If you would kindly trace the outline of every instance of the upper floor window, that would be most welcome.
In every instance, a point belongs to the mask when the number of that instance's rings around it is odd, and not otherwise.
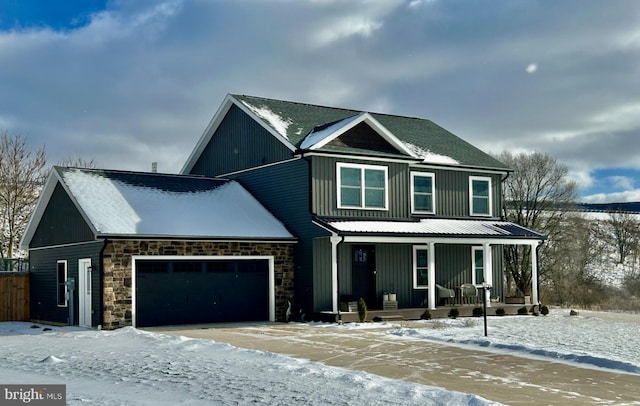
[[[67,278],[67,260],[62,260],[57,262],[57,273],[56,277],[57,281],[57,305],[63,307],[67,306],[67,288],[66,284]]]
[[[487,177],[479,177],[471,176],[469,185],[470,193],[470,214],[473,216],[491,216],[491,208],[492,204],[491,193],[491,178]]]
[[[435,214],[435,175],[432,173],[412,172],[411,175],[411,209],[412,213],[425,214]]]
[[[472,247],[472,283],[475,285],[481,285],[484,281],[484,252],[483,247]]]
[[[346,208],[386,210],[388,203],[387,187],[388,181],[388,174],[387,167],[381,166],[337,163],[337,192],[338,208]]]
[[[414,289],[427,289],[429,284],[428,278],[429,270],[429,263],[428,246],[413,246],[413,285]]]

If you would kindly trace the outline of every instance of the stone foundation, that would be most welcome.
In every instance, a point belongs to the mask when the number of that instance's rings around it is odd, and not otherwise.
[[[132,256],[224,256],[274,256],[274,279],[276,320],[285,322],[285,313],[290,299],[293,303],[294,285],[293,244],[289,243],[229,242],[195,241],[189,240],[110,240],[105,247],[103,259],[104,263],[104,299],[103,329],[112,329],[132,325]]]

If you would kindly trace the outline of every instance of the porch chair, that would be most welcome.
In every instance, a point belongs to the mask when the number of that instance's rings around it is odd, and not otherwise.
[[[460,288],[461,298],[462,304],[478,304],[478,291],[475,285],[467,283],[461,285]]]
[[[446,287],[436,284],[436,294],[437,302],[438,304],[442,303],[446,304],[450,303],[453,304],[455,297],[455,291],[452,289],[444,288]]]

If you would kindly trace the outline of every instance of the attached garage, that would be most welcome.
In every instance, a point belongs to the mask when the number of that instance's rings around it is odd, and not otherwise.
[[[135,277],[133,325],[137,327],[184,324],[273,320],[274,308],[273,273],[273,258],[257,256],[223,256],[219,257],[133,257],[133,268]]]
[[[31,260],[31,315],[39,321],[65,324],[71,322],[85,326],[112,329],[127,326],[134,327],[244,321],[286,321],[288,303],[294,301],[294,267],[293,252],[297,239],[238,182],[197,176],[73,168],[53,167],[21,243],[22,249],[29,249]],[[66,282],[73,280],[76,288],[67,300]]]

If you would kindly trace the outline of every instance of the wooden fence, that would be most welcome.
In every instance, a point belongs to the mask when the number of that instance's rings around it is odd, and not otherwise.
[[[0,321],[30,321],[30,282],[29,273],[23,272],[18,273],[12,272],[0,272]]]

